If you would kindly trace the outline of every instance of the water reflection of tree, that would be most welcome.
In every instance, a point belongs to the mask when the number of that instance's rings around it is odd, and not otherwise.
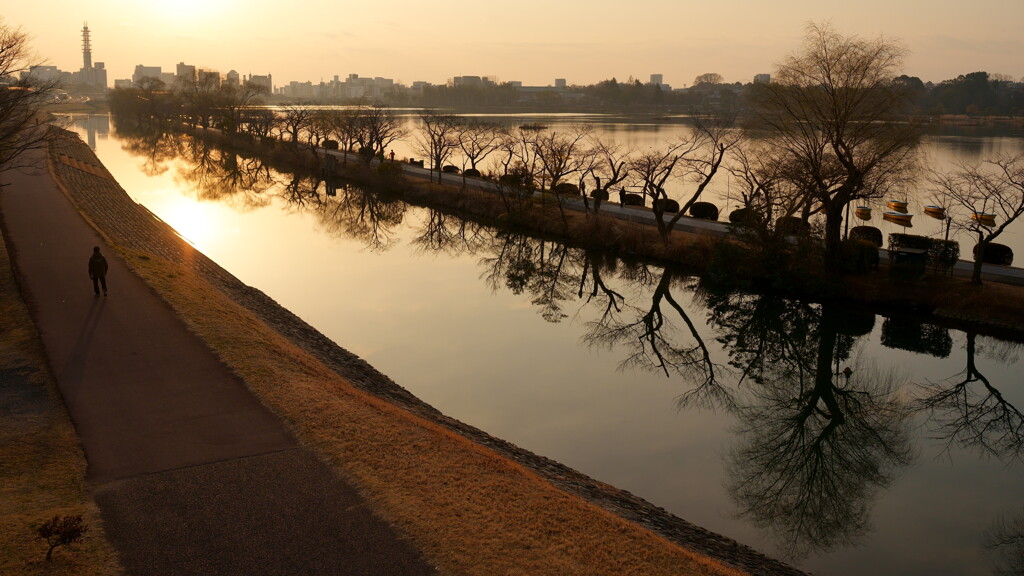
[[[427,209],[427,216],[418,235],[413,239],[412,244],[424,252],[443,253],[456,255],[463,254],[475,254],[480,250],[492,243],[495,235],[490,228],[481,224],[433,209]]]
[[[919,400],[919,406],[931,413],[933,430],[941,438],[947,440],[947,449],[955,445],[979,450],[983,453],[1004,461],[1021,460],[1024,455],[1024,413],[1007,399],[993,383],[983,374],[976,361],[978,350],[976,334],[967,333],[965,346],[966,364],[965,370],[943,382],[927,384],[923,387],[926,395]],[[1019,345],[1005,343],[993,343],[993,354],[1005,361],[1019,349]]]
[[[180,141],[172,135],[165,132],[159,124],[132,123],[114,116],[115,126],[121,141],[121,148],[133,156],[141,157],[143,161],[139,168],[147,176],[157,176],[166,172],[171,161],[178,156],[180,149]]]
[[[316,200],[315,213],[323,230],[334,236],[352,238],[362,242],[372,251],[385,251],[392,247],[397,239],[397,227],[402,223],[408,208],[404,202],[382,196],[352,185],[345,185],[337,188],[334,196],[319,196],[316,186],[321,182],[317,179],[310,179],[306,181],[316,183],[312,188],[306,191],[297,188],[288,194],[293,202],[300,202],[307,198]]]
[[[736,393],[737,441],[727,457],[728,489],[743,516],[775,533],[784,552],[795,558],[843,544],[855,544],[867,533],[872,496],[892,482],[897,470],[912,461],[908,407],[897,393],[900,378],[894,373],[880,371],[852,354],[855,337],[839,333],[848,324],[834,304],[817,306],[762,296],[735,294],[709,298],[711,321],[728,349],[731,364],[742,373],[740,382],[748,382]]]
[[[578,257],[580,252],[560,243],[513,233],[497,234],[490,252],[494,255],[485,257],[480,261],[485,270],[482,277],[493,291],[505,286],[517,296],[525,292],[532,296],[531,303],[540,308],[540,313],[545,320],[556,323],[567,317],[563,310],[564,305],[571,297],[573,287],[578,276]]]
[[[625,358],[620,362],[620,368],[662,371],[666,376],[679,375],[694,387],[689,396],[716,396],[716,392],[724,391],[717,379],[718,366],[713,360],[709,349],[695,323],[673,293],[674,288],[693,289],[694,278],[676,275],[669,269],[663,269],[659,274],[647,266],[639,266],[630,271],[635,281],[641,282],[640,287],[652,289],[649,300],[639,306],[616,301],[617,293],[606,291],[609,302],[601,318],[588,324],[588,331],[582,339],[591,346],[602,346],[612,349],[620,346],[626,350]]]
[[[267,206],[273,198],[267,193],[276,183],[273,173],[258,157],[242,157],[233,150],[214,146],[200,139],[192,138],[183,138],[179,153],[184,162],[179,165],[178,178],[202,201],[228,202],[244,211]]]
[[[986,540],[986,547],[996,552],[998,556],[993,572],[997,576],[1017,576],[1024,575],[1024,510],[1020,510],[1015,516],[1005,515],[998,518],[988,532]]]

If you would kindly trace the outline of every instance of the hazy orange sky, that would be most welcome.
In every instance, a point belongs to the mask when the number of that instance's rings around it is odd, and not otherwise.
[[[699,73],[718,72],[728,81],[749,82],[755,73],[770,72],[776,62],[799,46],[807,23],[829,21],[842,33],[899,38],[911,52],[904,71],[925,80],[939,81],[978,70],[1024,77],[1024,0],[978,0],[956,3],[946,0],[801,0],[696,2],[680,0],[518,0],[511,2],[440,0],[434,2],[323,0],[162,0],[158,2],[134,0],[67,1],[6,0],[1,14],[8,26],[19,26],[32,37],[32,47],[45,62],[71,72],[81,67],[81,26],[87,20],[92,34],[93,60],[107,64],[109,81],[129,77],[138,63],[173,71],[178,61],[225,72],[233,68],[242,74],[273,74],[275,86],[294,80],[329,80],[335,75],[384,76],[407,84],[420,79],[437,84],[457,75],[492,75],[502,81],[519,80],[528,85],[549,85],[557,76],[573,84],[590,84],[613,76],[622,81],[631,75],[646,81],[655,72],[675,87],[688,86]]]

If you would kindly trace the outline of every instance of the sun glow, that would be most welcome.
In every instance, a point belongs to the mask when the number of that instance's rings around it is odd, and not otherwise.
[[[218,242],[221,236],[220,231],[217,225],[216,204],[202,203],[178,196],[170,198],[166,206],[161,212],[165,221],[172,227],[187,241],[201,251]]]

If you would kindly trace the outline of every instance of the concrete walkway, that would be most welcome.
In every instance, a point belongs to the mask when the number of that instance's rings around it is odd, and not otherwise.
[[[38,150],[35,155],[44,167],[28,175],[10,171],[0,176],[0,220],[21,286],[46,350],[52,369],[76,427],[89,464],[88,473],[109,534],[129,573],[141,575],[278,574],[434,574],[415,549],[373,513],[350,486],[333,475],[313,454],[297,446],[285,427],[178,319],[168,306],[123,263],[77,212],[55,184]],[[100,246],[109,263],[109,297],[94,296],[86,265],[94,245]]]

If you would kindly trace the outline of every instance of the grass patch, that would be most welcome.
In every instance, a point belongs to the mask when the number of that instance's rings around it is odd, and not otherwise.
[[[0,237],[0,393],[0,574],[95,575],[123,574],[114,551],[105,538],[98,509],[90,498],[85,480],[86,462],[71,422],[47,365],[43,348],[14,281],[6,246]],[[52,563],[44,560],[48,546],[37,537],[36,527],[57,515],[62,516],[81,515],[90,531],[81,543],[54,553]]]

